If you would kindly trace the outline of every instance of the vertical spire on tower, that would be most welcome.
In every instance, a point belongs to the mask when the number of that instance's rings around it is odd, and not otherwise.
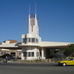
[[[35,4],[35,15],[36,13],[36,2]]]
[[[37,37],[39,37],[39,29],[37,17],[36,12],[36,2],[35,4],[35,8],[34,6],[35,10],[35,14],[31,15],[30,12],[30,4],[29,7],[29,34],[31,34]],[[40,39],[39,38],[39,40],[40,40]]]
[[[30,34],[30,28],[31,30],[30,25],[30,3],[29,6],[29,23],[28,28],[29,26],[28,31]]]
[[[29,5],[29,16],[30,14],[30,3]]]

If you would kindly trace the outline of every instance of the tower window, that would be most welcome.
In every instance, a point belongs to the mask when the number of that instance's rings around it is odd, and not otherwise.
[[[32,38],[32,42],[35,42],[35,38]]]
[[[36,42],[38,42],[38,39],[36,37]]]
[[[31,40],[32,39],[28,38],[29,41],[27,42],[31,42]]]
[[[23,41],[24,43],[29,42],[36,42],[37,44],[38,40],[37,38],[23,38]]]

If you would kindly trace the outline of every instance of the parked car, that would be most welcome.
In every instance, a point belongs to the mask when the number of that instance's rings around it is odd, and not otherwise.
[[[16,58],[9,54],[3,54],[5,55],[0,56],[0,58],[4,58],[4,60],[7,56],[7,60],[14,59]]]
[[[74,65],[74,57],[70,57],[68,60],[60,61],[59,60],[58,65],[66,66],[67,65]]]

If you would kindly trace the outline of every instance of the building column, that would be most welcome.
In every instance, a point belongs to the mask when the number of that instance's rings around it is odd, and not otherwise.
[[[40,48],[39,51],[39,59],[41,59],[40,52]]]
[[[17,57],[17,50],[15,53],[15,57]]]
[[[41,59],[44,59],[44,49],[42,47],[41,54]]]
[[[21,60],[24,60],[24,53],[22,51],[21,56]]]

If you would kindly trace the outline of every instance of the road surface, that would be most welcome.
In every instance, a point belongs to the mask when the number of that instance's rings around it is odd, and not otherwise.
[[[21,63],[22,64],[18,63],[20,64],[14,63],[0,63],[0,74],[74,74],[74,66],[64,66],[66,67],[61,66],[57,66],[57,64],[53,64],[45,63],[47,64],[41,63],[43,64],[38,63],[40,64],[34,64],[36,63],[32,64],[28,64],[24,63],[25,64]]]

